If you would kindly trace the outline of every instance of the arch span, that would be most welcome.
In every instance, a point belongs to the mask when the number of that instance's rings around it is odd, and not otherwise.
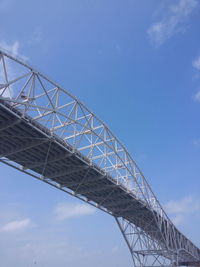
[[[101,120],[74,96],[44,75],[21,60],[3,51],[0,51],[0,134],[1,138],[0,155],[0,161],[70,194],[114,216],[129,248],[135,266],[200,266],[200,250],[175,227],[163,209],[150,187],[141,171],[124,146]]]

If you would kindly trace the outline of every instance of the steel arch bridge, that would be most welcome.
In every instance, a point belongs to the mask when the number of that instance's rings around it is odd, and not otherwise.
[[[134,266],[200,266],[200,250],[175,227],[163,209],[150,187],[141,171],[124,146],[101,120],[75,97],[44,75],[21,60],[0,49],[0,161],[84,201],[100,209],[114,217],[121,231],[130,251]]]

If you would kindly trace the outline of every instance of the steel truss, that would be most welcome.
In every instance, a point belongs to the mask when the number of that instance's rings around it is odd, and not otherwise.
[[[166,214],[150,187],[141,171],[126,149],[101,120],[75,97],[44,75],[21,60],[1,50],[0,55],[0,103],[3,107],[8,106],[9,112],[18,113],[14,119],[0,121],[0,135],[4,143],[4,149],[0,156],[0,161],[58,188],[114,216],[132,255],[134,266],[173,266],[190,265],[198,266],[200,262],[200,250],[176,228]],[[22,122],[22,121],[34,129],[41,126],[42,137],[30,137],[22,132],[8,135],[8,131]],[[66,168],[56,171],[52,168],[51,164],[55,165],[62,161],[75,157],[81,162],[81,166],[71,164]],[[41,156],[33,161],[27,157],[23,157],[23,151],[31,151],[36,149]],[[52,149],[57,143],[68,148],[65,153],[51,154]],[[107,182],[100,188],[89,185],[95,182],[104,181],[106,176]],[[9,146],[9,140],[18,140],[19,146]],[[67,182],[61,177],[70,177],[74,178]],[[15,155],[21,155],[21,161],[15,159]],[[77,173],[82,174],[81,180],[76,177]],[[105,192],[105,196],[99,195],[99,192]],[[112,199],[113,196],[117,197],[119,193],[119,198]],[[94,172],[99,174],[94,177]],[[39,148],[43,146],[45,151]],[[127,194],[127,198],[121,196]],[[132,201],[128,198],[132,196]],[[118,188],[122,191],[117,192]]]

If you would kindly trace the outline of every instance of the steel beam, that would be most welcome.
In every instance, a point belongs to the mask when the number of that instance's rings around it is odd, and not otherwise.
[[[23,168],[23,170],[30,169],[32,169],[40,167],[44,165],[53,164],[51,163],[57,162],[61,160],[66,159],[73,156],[73,153],[61,153],[63,154],[55,155],[57,156],[47,158],[47,161],[45,161],[33,162],[33,163],[29,165],[25,165]]]
[[[16,120],[6,121],[8,122],[3,122],[0,126],[0,131],[3,131],[7,129],[12,127],[13,126],[20,123],[22,120],[20,119],[14,119]]]
[[[105,176],[100,175],[98,176],[92,176],[77,180],[75,178],[74,181],[67,182],[63,182],[63,186],[70,187],[77,186],[81,184],[86,185],[100,181],[104,179],[106,179]]]
[[[38,146],[49,141],[49,139],[43,139],[41,140],[36,140],[33,142],[34,141],[24,144],[23,145],[23,146],[18,147],[14,149],[9,150],[4,153],[0,154],[0,158],[2,157],[6,157],[22,152]]]
[[[110,189],[111,190],[115,187],[117,186],[114,184],[112,185],[106,185],[98,186],[98,185],[95,187],[81,188],[81,185],[79,189],[77,189],[77,193],[85,195],[85,194],[90,193],[100,192],[106,190]]]
[[[83,170],[85,170],[89,168],[89,166],[85,165],[87,166],[82,165],[84,166],[77,166],[71,165],[73,166],[69,166],[67,170],[64,170],[60,172],[55,173],[52,175],[45,178],[53,179],[58,178],[63,176],[67,176],[75,173],[80,172]]]

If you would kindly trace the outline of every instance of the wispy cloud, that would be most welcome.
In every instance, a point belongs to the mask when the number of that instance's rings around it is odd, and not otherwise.
[[[9,222],[0,228],[0,232],[16,232],[25,230],[29,225],[30,227],[31,221],[29,218],[27,218],[23,220],[18,220]]]
[[[198,102],[200,102],[200,91],[196,92],[196,94],[194,96],[194,100]]]
[[[194,60],[193,59],[192,65],[193,67],[199,71],[200,71],[200,56],[198,57]]]
[[[95,211],[96,210],[92,207],[88,205],[84,204],[63,203],[62,203],[58,204],[54,211],[55,216],[57,220],[62,220],[80,216],[93,214]]]
[[[19,53],[20,47],[20,42],[17,40],[13,41],[15,42],[10,43],[6,42],[3,40],[1,40],[0,43],[0,49],[2,49],[9,53],[10,53],[16,56],[21,58],[22,59],[26,61],[29,58],[25,56],[20,52]]]
[[[165,205],[165,209],[169,215],[171,215],[173,221],[175,225],[181,225],[191,214],[195,214],[195,213],[200,211],[200,199],[192,196],[187,196],[187,197],[177,200],[170,201]]]
[[[12,54],[19,55],[19,48],[20,46],[19,41],[15,41],[12,43],[10,43],[10,44],[4,41],[0,41],[0,47],[5,50],[12,53]]]
[[[197,199],[191,196],[187,196],[189,197],[186,197],[176,201],[169,201],[165,206],[168,212],[171,213],[190,213],[196,211],[200,209],[200,204],[199,199]]]
[[[200,76],[200,56],[196,57],[192,62],[192,65],[195,70],[195,74],[194,78],[199,80]],[[193,96],[193,100],[197,102],[200,102],[200,90],[198,90]]]
[[[176,225],[177,226],[182,224],[184,222],[184,218],[186,218],[181,214],[177,214],[173,216],[172,219],[172,220],[175,226]]]
[[[147,32],[151,42],[157,47],[163,44],[169,39],[177,33],[186,31],[187,22],[189,17],[198,5],[198,1],[196,0],[179,0],[175,5],[171,5],[168,9],[167,14],[165,14],[161,20],[155,23],[149,28]]]

